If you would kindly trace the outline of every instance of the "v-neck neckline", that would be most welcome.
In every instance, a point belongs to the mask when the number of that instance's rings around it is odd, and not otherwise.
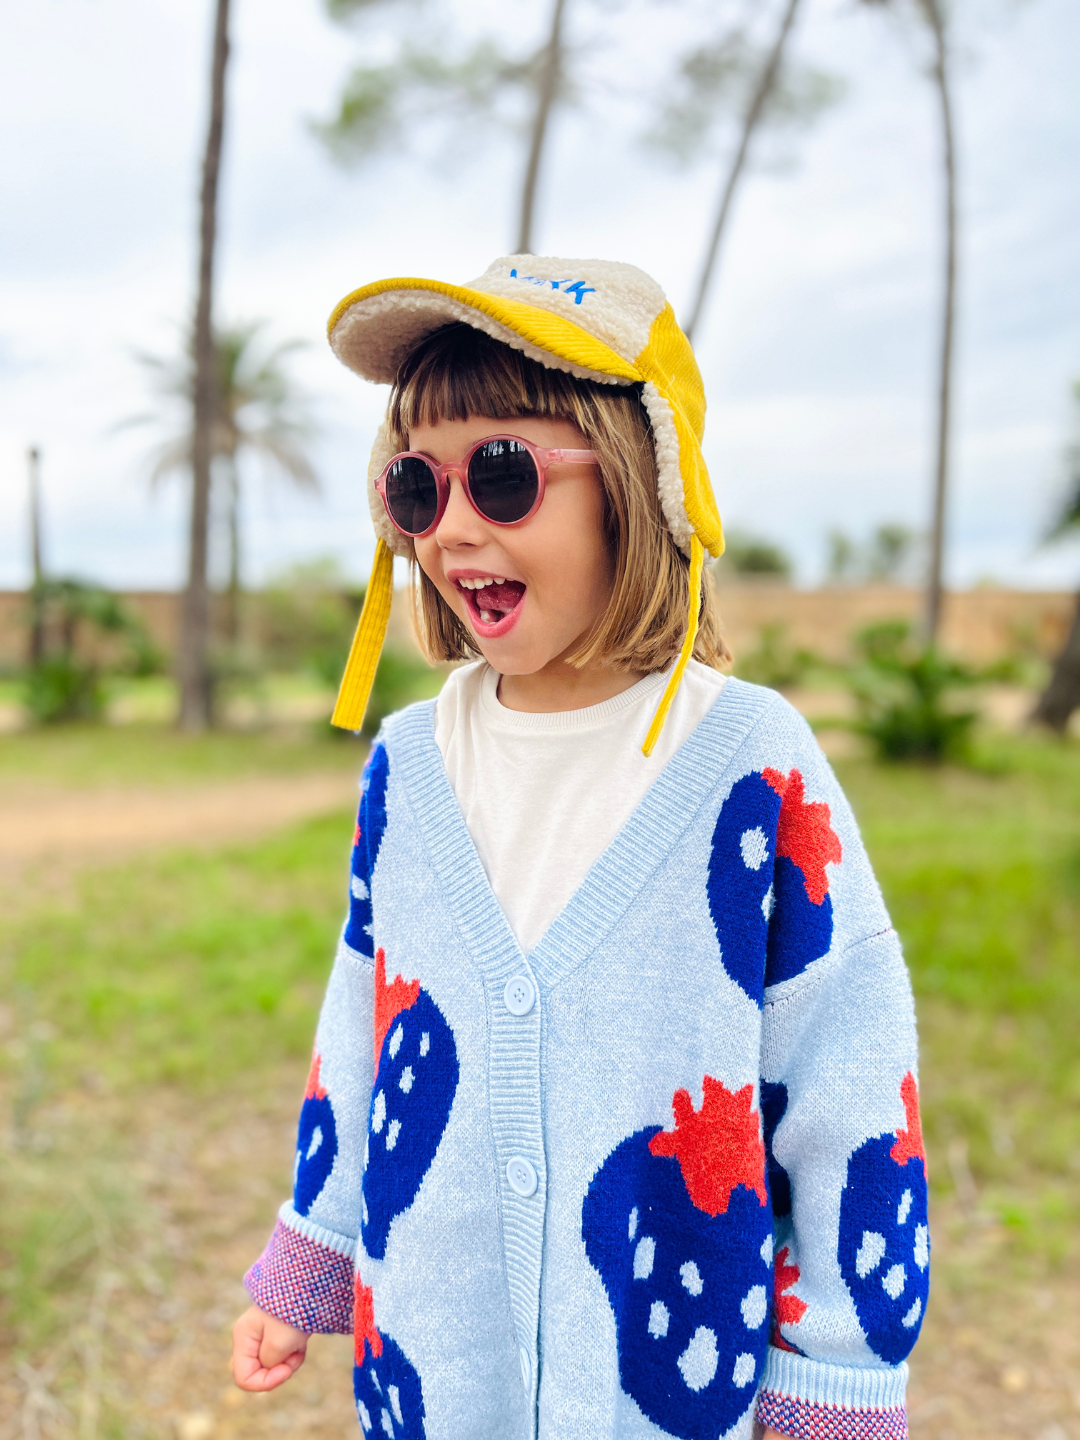
[[[598,857],[569,901],[531,951],[523,952],[492,889],[448,777],[434,735],[435,700],[411,706],[387,723],[391,778],[396,771],[404,785],[433,864],[469,954],[490,982],[506,978],[526,967],[545,987],[553,986],[582,965],[614,927],[688,826],[773,698],[769,692],[729,677],[715,702],[686,741],[672,756],[606,850]]]

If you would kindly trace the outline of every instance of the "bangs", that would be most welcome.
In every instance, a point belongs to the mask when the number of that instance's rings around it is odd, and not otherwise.
[[[535,415],[580,422],[583,396],[595,391],[610,396],[613,390],[633,394],[641,387],[616,387],[574,377],[566,372],[550,368],[465,323],[455,322],[433,332],[411,353],[398,372],[388,410],[389,426],[403,442],[411,427],[482,416],[498,419]]]

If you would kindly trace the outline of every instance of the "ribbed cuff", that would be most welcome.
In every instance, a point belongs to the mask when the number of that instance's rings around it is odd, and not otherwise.
[[[908,1368],[905,1363],[895,1367],[850,1367],[820,1362],[770,1347],[757,1403],[757,1420],[794,1440],[907,1440],[905,1397]]]
[[[306,1226],[308,1234],[293,1228],[279,1219],[265,1250],[245,1276],[245,1284],[254,1303],[280,1320],[308,1333],[353,1333],[353,1257],[340,1251],[348,1242],[342,1237],[332,1237],[340,1243],[333,1245],[322,1243],[310,1233],[329,1235],[315,1226]]]

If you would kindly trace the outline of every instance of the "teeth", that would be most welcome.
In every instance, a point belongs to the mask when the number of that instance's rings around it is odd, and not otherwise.
[[[500,577],[495,580],[495,584],[501,585],[505,583],[505,577]]]
[[[467,578],[463,577],[459,582],[462,587],[474,590],[478,590],[497,583],[502,584],[503,580],[496,581],[493,577],[477,578]]]

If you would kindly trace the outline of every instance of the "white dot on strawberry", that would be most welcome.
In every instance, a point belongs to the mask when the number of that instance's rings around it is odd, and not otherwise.
[[[628,1239],[633,1240],[636,1234],[638,1218],[638,1210],[636,1206],[630,1211],[628,1226]]]
[[[885,1254],[886,1250],[886,1242],[884,1237],[879,1233],[871,1231],[864,1231],[861,1244],[856,1255],[856,1272],[860,1278],[864,1278],[876,1268]]]
[[[651,1237],[645,1236],[639,1241],[635,1251],[633,1266],[633,1275],[635,1280],[648,1279],[653,1269],[655,1254],[655,1240]]]
[[[655,1338],[665,1338],[668,1332],[670,1317],[667,1307],[660,1301],[654,1301],[651,1307],[648,1326],[649,1334]]]
[[[678,1361],[678,1367],[688,1388],[696,1392],[709,1385],[716,1373],[718,1362],[718,1353],[715,1333],[707,1327],[699,1326]]]
[[[892,1300],[897,1299],[903,1291],[906,1283],[906,1272],[904,1266],[898,1264],[891,1267],[882,1280],[882,1287]]]
[[[751,1288],[740,1304],[740,1311],[745,1325],[750,1329],[758,1329],[764,1321],[768,1311],[768,1299],[766,1290],[764,1286],[758,1285]]]
[[[389,1054],[392,1059],[396,1057],[401,1045],[404,1033],[403,1028],[400,1024],[396,1027],[389,1044]]]
[[[406,1094],[410,1092],[414,1081],[414,1073],[411,1066],[406,1066],[399,1080],[399,1088]]]
[[[921,1297],[916,1297],[915,1301],[903,1318],[902,1323],[904,1327],[909,1329],[914,1327],[920,1318],[922,1311],[922,1302]]]
[[[769,1234],[761,1246],[760,1253],[761,1258],[766,1265],[771,1266],[773,1261],[774,1242],[772,1234]]]
[[[914,1260],[920,1270],[925,1270],[929,1263],[929,1231],[926,1225],[918,1225],[916,1229],[916,1234],[914,1248]]]
[[[768,857],[768,843],[764,831],[758,826],[743,832],[740,838],[740,848],[744,864],[747,868],[755,871],[759,869]]]
[[[386,1102],[384,1093],[380,1090],[375,1099],[372,1112],[371,1129],[377,1134],[381,1133],[386,1117]]]
[[[703,1281],[697,1265],[692,1261],[687,1261],[680,1268],[680,1276],[683,1286],[691,1295],[696,1296],[701,1294],[703,1289]]]
[[[912,1202],[912,1195],[910,1189],[906,1189],[902,1196],[898,1207],[897,1216],[897,1224],[901,1225],[905,1224],[909,1214]]]
[[[732,1380],[733,1384],[740,1388],[745,1387],[754,1378],[755,1370],[755,1364],[754,1357],[748,1353],[742,1353],[737,1357],[733,1371]]]
[[[401,1124],[400,1120],[395,1119],[389,1124],[386,1140],[386,1149],[389,1151],[393,1150],[396,1145],[401,1128]]]

